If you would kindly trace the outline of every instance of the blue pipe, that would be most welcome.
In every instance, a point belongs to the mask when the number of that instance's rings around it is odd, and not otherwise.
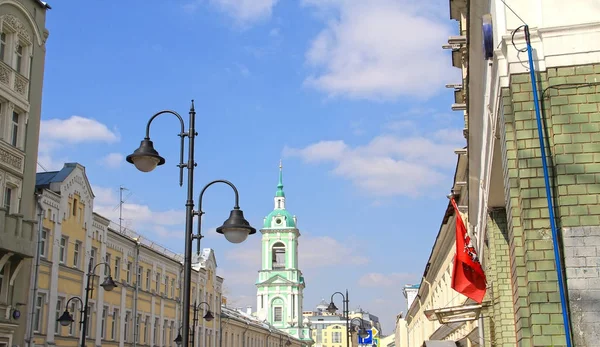
[[[534,100],[534,105],[537,123],[543,169],[545,186],[552,236],[559,291],[566,339],[566,343],[567,347],[572,347],[570,323],[565,291],[564,278],[558,240],[558,234],[555,219],[553,203],[550,184],[548,168],[543,135],[543,125],[541,117],[537,87],[530,38],[529,26],[525,24],[524,29],[528,55],[530,75]]]

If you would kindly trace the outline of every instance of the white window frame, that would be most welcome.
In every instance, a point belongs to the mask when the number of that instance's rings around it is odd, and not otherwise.
[[[74,256],[73,261],[73,267],[77,268],[78,269],[80,268],[81,258],[81,252],[83,244],[79,241],[75,241],[74,245],[73,256]]]
[[[101,318],[101,331],[100,333],[101,339],[105,339],[107,327],[107,319],[109,307],[105,305],[103,308]]]
[[[98,249],[95,247],[91,247],[90,251],[90,255],[89,260],[91,264],[92,268],[96,266],[97,262],[98,253]]]
[[[43,321],[45,302],[45,297],[46,297],[45,293],[38,293],[37,298],[36,296],[34,315],[34,332],[39,333],[41,333],[43,329]]]
[[[94,312],[94,304],[90,302],[88,307],[87,314],[87,328],[86,326],[87,331],[84,332],[86,338],[93,338],[93,333],[95,329],[93,329],[94,318],[92,313]]]
[[[0,60],[1,62],[5,62],[6,58],[6,53],[8,46],[8,40],[9,36],[6,32],[2,31],[0,31]]]
[[[61,264],[65,264],[67,260],[68,244],[68,237],[64,236],[61,236],[61,238],[59,242],[59,263]]]
[[[127,310],[125,314],[124,329],[124,342],[129,342],[129,336],[128,336],[130,332],[129,329],[129,324],[130,314],[132,314],[128,311]]]
[[[7,183],[4,188],[3,197],[3,206],[7,211],[9,214],[14,213],[14,209],[15,193],[17,191],[17,187]]]
[[[131,273],[132,267],[133,265],[131,261],[129,261],[127,262],[126,271],[126,282],[129,284],[133,283],[132,282]]]
[[[109,254],[108,251],[105,255],[105,260],[104,260],[107,265],[105,266],[104,267],[104,276],[108,276],[109,275],[109,271],[111,264],[111,260],[112,256],[110,252]]]
[[[73,301],[72,301],[70,305],[70,312],[75,322],[79,321],[78,320],[78,315],[77,302]],[[69,325],[69,336],[76,336],[78,329],[76,328],[77,324],[73,323]]]
[[[283,322],[283,307],[281,306],[274,306],[273,309],[273,321],[278,323]],[[277,312],[279,308],[279,319],[277,319]]]
[[[120,273],[121,259],[120,257],[116,257],[115,260],[114,269],[113,278],[118,281],[120,280]]]
[[[57,298],[55,313],[55,328],[54,330],[56,335],[62,335],[62,326],[58,321],[63,312],[63,307],[61,307],[65,304],[65,300],[62,296]]]
[[[119,328],[118,321],[119,317],[120,319],[119,313],[119,309],[115,308],[113,310],[111,322],[111,340],[117,340],[118,336],[118,326]]]
[[[40,236],[41,243],[39,251],[42,258],[46,258],[47,256],[48,241],[48,237],[50,233],[50,230],[43,228],[41,232],[42,232],[41,237]]]

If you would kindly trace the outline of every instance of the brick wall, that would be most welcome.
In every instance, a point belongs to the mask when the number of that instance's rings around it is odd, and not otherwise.
[[[528,74],[511,75],[510,87],[502,91],[504,113],[500,124],[503,134],[503,160],[507,198],[507,214],[511,279],[516,336],[519,346],[565,346],[565,341],[549,220],[531,85]],[[585,83],[600,83],[600,64],[550,69],[539,74],[539,90],[541,94],[548,86],[564,85],[557,89],[547,89],[542,100],[545,121],[551,179],[554,187],[556,214],[558,227],[570,230],[584,226],[598,226],[600,222],[600,206],[598,198],[600,191],[600,86],[590,86]],[[580,331],[581,336],[592,336],[593,331]],[[568,282],[572,284],[573,272],[567,275]],[[594,279],[600,277],[596,270]],[[577,311],[573,303],[570,309]]]
[[[600,227],[596,226],[563,228],[563,236],[566,272],[568,279],[567,283],[569,295],[571,321],[575,346],[593,346],[598,344],[600,340],[600,280],[599,276],[600,262]]]
[[[487,220],[487,244],[490,250],[485,252],[488,258],[484,265],[488,281],[492,285],[488,291],[485,300],[491,302],[491,306],[488,312],[489,321],[487,322],[485,332],[487,340],[492,342],[491,346],[514,346],[515,342],[514,317],[514,312],[512,302],[512,295],[510,275],[510,264],[508,234],[506,212],[504,209],[495,209],[489,212]]]

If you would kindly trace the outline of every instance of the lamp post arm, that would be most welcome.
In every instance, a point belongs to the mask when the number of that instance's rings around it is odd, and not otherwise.
[[[197,307],[199,311],[200,309],[204,303],[205,306],[206,304],[206,306],[208,309],[209,312],[211,309],[210,305],[206,302],[203,301],[203,302],[198,303],[196,307]]]
[[[110,265],[108,263],[104,262],[99,262],[101,263],[96,264],[91,270],[88,274],[88,276],[95,276],[95,270],[96,270],[98,266],[103,265],[108,269],[108,276],[112,276],[111,273]]]
[[[177,117],[180,123],[180,133],[177,135],[181,138],[180,145],[180,161],[178,165],[179,169],[180,169],[179,184],[181,187],[183,184],[183,169],[187,166],[184,162],[184,138],[188,135],[191,139],[196,135],[194,129],[193,131],[192,126],[187,134],[185,131],[185,126],[184,121],[181,115],[174,111],[168,110],[163,110],[153,115],[149,120],[146,127],[146,135],[145,140],[150,140],[150,126],[153,120],[159,116],[163,114],[171,114]],[[190,112],[194,112],[194,103],[192,99],[192,104]],[[189,123],[192,124],[192,122]],[[191,133],[194,132],[194,134]]]
[[[204,194],[207,189],[211,186],[217,183],[222,183],[226,184],[230,186],[234,192],[234,199],[235,197],[234,205],[234,209],[239,209],[239,194],[237,189],[234,184],[227,180],[219,179],[220,180],[215,180],[205,185],[201,192],[199,196],[198,210],[195,214],[199,215],[198,216],[198,229],[197,234],[192,237],[197,239],[197,255],[200,255],[201,251],[200,246],[201,240],[203,236],[201,232],[202,222],[202,216],[204,213],[202,209],[203,199]]]
[[[336,294],[337,294],[341,295],[343,300],[345,301],[345,297],[343,293],[341,292],[336,292],[332,294],[331,297],[330,301],[333,302],[333,299]]]
[[[150,126],[153,120],[159,116],[163,114],[171,114],[175,116],[179,119],[181,127],[181,131],[179,135],[180,136],[188,136],[185,133],[184,126],[185,128],[183,117],[176,112],[171,110],[163,110],[159,112],[158,112],[151,117],[147,123],[146,130],[146,135],[145,139],[149,140],[150,138]]]
[[[80,313],[82,314],[84,313],[83,308],[84,308],[84,304],[80,297],[71,297],[65,304],[65,311],[68,311],[69,305],[72,300],[74,300],[79,301],[80,307]],[[80,324],[82,324],[83,314],[80,320]]]

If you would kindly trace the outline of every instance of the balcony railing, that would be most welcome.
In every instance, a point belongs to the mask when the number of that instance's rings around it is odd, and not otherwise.
[[[26,99],[28,94],[29,84],[28,79],[16,71],[6,63],[0,61],[0,82],[17,93],[19,95]]]

